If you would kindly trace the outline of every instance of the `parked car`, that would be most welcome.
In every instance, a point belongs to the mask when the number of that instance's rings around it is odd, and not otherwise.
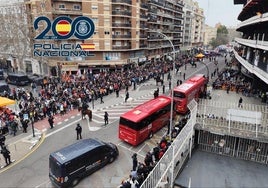
[[[11,84],[19,86],[25,86],[29,84],[29,79],[27,75],[21,74],[11,73],[7,75],[6,82],[9,84]]]

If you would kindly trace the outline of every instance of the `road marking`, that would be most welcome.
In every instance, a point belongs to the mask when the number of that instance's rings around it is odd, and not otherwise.
[[[62,130],[72,125],[81,121],[81,119],[77,119],[79,120],[76,120],[68,124],[67,124],[64,126],[46,135],[45,138],[46,138],[57,133]]]

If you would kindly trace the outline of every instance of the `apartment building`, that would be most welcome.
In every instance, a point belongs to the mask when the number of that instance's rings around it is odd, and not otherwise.
[[[209,46],[209,44],[212,40],[213,38],[216,39],[217,35],[217,27],[212,27],[208,25],[205,25],[204,40],[204,44],[205,46]]]
[[[240,62],[241,66],[241,71],[246,75],[253,79],[254,86],[258,85],[262,88],[264,92],[268,92],[268,86],[267,88],[268,80],[268,32],[267,28],[268,18],[268,2],[260,0],[234,0],[234,4],[243,4],[243,8],[238,17],[241,22],[238,26],[236,30],[242,33],[242,36],[235,39],[238,44],[238,46],[234,52],[236,59]]]
[[[78,70],[84,71],[97,72],[106,69],[120,69],[132,63],[139,64],[149,61],[154,61],[158,59],[170,59],[173,50],[172,43],[176,52],[179,52],[182,42],[183,20],[183,4],[181,0],[100,0],[96,1],[82,0],[26,0],[27,17],[31,41],[32,46],[41,41],[34,38],[45,28],[41,21],[37,30],[33,26],[34,20],[41,16],[47,17],[51,22],[59,16],[66,16],[73,20],[79,16],[85,16],[90,18],[94,22],[95,28],[94,34],[90,38],[83,40],[78,40],[74,37],[71,37],[66,40],[42,40],[42,44],[52,44],[58,46],[65,43],[74,44],[84,43],[94,45],[94,49],[91,49],[90,56],[78,57],[36,57],[42,62],[47,64],[50,70],[49,73],[54,75],[63,71],[67,71],[74,73]]]
[[[205,33],[204,27],[205,19],[203,10],[199,7],[198,3],[192,0],[184,0],[184,23],[183,38],[182,51],[188,50],[194,47],[199,47],[203,45],[204,35],[204,31]]]

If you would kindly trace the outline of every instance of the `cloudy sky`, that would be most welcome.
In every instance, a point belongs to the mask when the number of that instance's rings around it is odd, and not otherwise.
[[[193,0],[198,2],[199,3],[199,7],[204,9],[205,17],[205,22],[210,26],[216,26],[214,25],[220,22],[220,23],[228,27],[232,26],[236,26],[240,21],[236,20],[243,7],[242,5],[234,5],[234,0]]]

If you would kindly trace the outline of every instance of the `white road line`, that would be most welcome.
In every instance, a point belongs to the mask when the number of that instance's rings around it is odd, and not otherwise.
[[[62,130],[72,125],[81,121],[81,119],[77,119],[79,120],[76,120],[68,124],[67,124],[64,126],[50,133],[45,135],[45,139],[46,138],[52,135],[57,133]]]
[[[138,153],[142,151],[142,150],[146,145],[147,144],[143,144],[143,145],[138,151]]]

